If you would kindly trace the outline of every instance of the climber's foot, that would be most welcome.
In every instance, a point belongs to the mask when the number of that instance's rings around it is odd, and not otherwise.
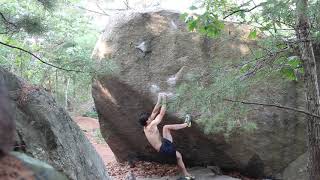
[[[187,127],[191,127],[191,117],[188,113],[185,118],[184,124],[185,123],[187,123]]]

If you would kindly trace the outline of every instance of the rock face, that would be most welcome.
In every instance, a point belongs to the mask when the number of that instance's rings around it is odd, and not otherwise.
[[[13,147],[14,143],[15,131],[15,127],[12,115],[11,109],[9,103],[8,92],[5,88],[4,84],[5,83],[0,80],[0,155],[9,152]]]
[[[283,179],[286,180],[291,180],[296,179],[303,180],[307,180],[309,179],[309,175],[307,170],[308,154],[306,153],[300,156],[294,161],[284,170],[283,175]]]
[[[249,27],[242,29],[231,24],[226,27],[227,36],[223,39],[208,39],[187,31],[184,23],[179,18],[179,14],[167,11],[155,11],[136,13],[127,12],[113,18],[101,36],[92,55],[103,61],[112,61],[118,66],[113,74],[100,75],[93,83],[93,95],[99,118],[102,133],[110,147],[120,161],[130,160],[136,158],[140,159],[164,162],[164,158],[158,155],[149,144],[144,136],[142,127],[137,122],[139,113],[145,111],[151,111],[155,102],[157,93],[162,91],[174,94],[175,86],[182,82],[188,82],[189,72],[196,72],[203,77],[198,86],[208,84],[211,80],[210,73],[211,65],[220,62],[236,62],[241,57],[250,53],[250,42],[245,40],[249,31]],[[204,165],[218,165],[224,170],[237,170],[254,177],[281,177],[282,170],[306,151],[304,117],[290,112],[261,107],[255,107],[244,120],[256,123],[258,129],[251,133],[241,133],[236,131],[226,140],[223,136],[213,135],[205,135],[202,128],[196,124],[191,128],[180,130],[174,133],[174,140],[178,150],[182,153],[187,166]],[[258,100],[276,96],[279,103],[289,106],[296,107],[303,105],[303,94],[299,84],[290,82],[280,83],[280,87],[274,85],[274,79],[249,90],[250,96]],[[176,114],[172,113],[167,115],[161,125],[183,122]]]
[[[15,110],[13,115],[16,123],[17,139],[17,148],[21,150],[35,158],[45,162],[51,165],[57,170],[66,175],[70,179],[76,179],[80,180],[91,179],[109,179],[103,163],[100,157],[86,138],[78,126],[74,123],[70,117],[62,108],[58,106],[53,98],[48,93],[41,89],[29,85],[22,80],[0,67],[0,81],[4,82],[5,86],[10,91],[10,103],[14,108]]]

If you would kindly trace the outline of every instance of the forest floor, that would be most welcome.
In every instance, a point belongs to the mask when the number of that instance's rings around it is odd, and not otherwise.
[[[110,148],[104,140],[100,132],[98,120],[93,118],[87,117],[75,117],[74,120],[79,126],[80,128],[85,134],[103,160],[107,170],[112,179],[119,180],[125,180],[129,174],[133,174],[137,177],[144,178],[148,177],[152,177],[175,176],[179,173],[178,168],[174,165],[158,164],[160,163],[148,162],[140,161],[133,164],[123,163],[118,163],[113,153]],[[245,180],[253,180],[248,178],[241,176],[237,173],[233,173],[228,175]]]

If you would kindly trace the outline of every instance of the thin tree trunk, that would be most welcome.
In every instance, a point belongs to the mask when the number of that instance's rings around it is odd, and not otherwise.
[[[57,97],[58,94],[58,71],[56,68],[55,73],[55,89],[56,99],[58,96]]]
[[[65,92],[65,109],[68,109],[68,92],[69,88],[70,78],[67,78],[67,82]]]
[[[73,113],[74,109],[74,105],[76,105],[78,101],[77,102],[76,93],[76,75],[74,75],[72,79],[73,83],[72,87],[73,93],[73,98],[72,96],[73,102],[73,104],[71,104],[70,108]]]
[[[48,83],[48,89],[51,94],[52,92],[52,85],[51,74],[49,74]]]
[[[45,82],[47,79],[49,75],[49,74],[48,70],[49,72],[49,68],[45,68],[47,69],[45,70],[41,80],[40,79],[40,83],[39,84],[43,87],[45,87]]]
[[[310,40],[310,31],[309,33],[310,26],[308,16],[308,0],[297,0],[296,4],[297,10],[297,37],[299,41],[299,46],[301,55],[301,59],[303,63],[305,73],[304,78],[306,97],[306,107],[309,112],[318,115],[320,114],[319,109],[320,96],[319,95],[318,83],[316,67],[316,63],[313,50],[312,43]],[[311,116],[307,116],[307,133],[309,157],[308,172],[309,170],[309,180],[320,180],[320,124],[318,119]]]
[[[19,69],[21,78],[22,76],[23,78],[23,61],[21,55],[22,57],[21,52],[18,56],[18,57],[20,60],[20,65],[19,63],[20,68]]]

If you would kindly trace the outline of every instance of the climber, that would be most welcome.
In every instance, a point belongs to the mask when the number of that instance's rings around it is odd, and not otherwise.
[[[152,112],[153,113],[145,112],[141,113],[139,119],[140,124],[144,127],[144,132],[149,143],[161,154],[167,157],[175,158],[177,160],[177,164],[180,169],[187,180],[195,178],[189,174],[186,169],[180,152],[176,151],[171,133],[171,131],[176,130],[182,129],[187,127],[191,127],[191,120],[190,116],[186,116],[185,122],[181,124],[175,124],[167,125],[163,126],[163,138],[160,134],[157,126],[162,120],[165,114],[166,110],[166,104],[167,98],[166,94],[159,93],[157,102]]]

